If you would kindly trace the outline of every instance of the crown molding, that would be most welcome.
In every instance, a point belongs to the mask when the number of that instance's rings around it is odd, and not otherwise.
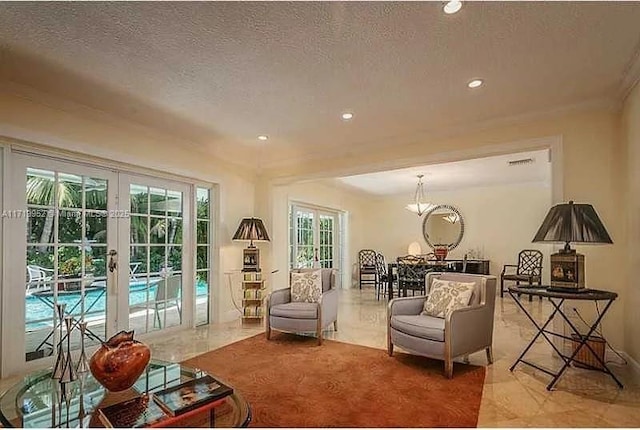
[[[618,91],[618,98],[621,106],[631,92],[640,81],[640,39],[639,39],[632,55],[624,69]]]

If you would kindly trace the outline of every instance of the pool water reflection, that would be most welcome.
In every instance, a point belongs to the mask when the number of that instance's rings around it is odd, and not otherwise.
[[[32,295],[26,297],[26,331],[31,331],[53,326],[53,310],[47,301]],[[104,319],[106,304],[106,296],[104,292],[104,281],[100,285],[100,281],[93,284],[95,286],[102,286],[103,288],[91,289],[84,294],[85,308],[90,307],[89,311],[85,313],[85,319],[90,320],[94,319],[99,320]],[[148,289],[145,281],[130,281],[129,306],[143,305],[148,302],[154,300],[157,288],[161,278],[152,278]],[[81,296],[79,291],[77,294],[62,294],[58,296],[57,303],[66,304],[68,313],[75,305],[72,315],[80,318],[82,311],[82,307],[79,303]],[[207,282],[198,279],[196,290],[197,297],[207,296],[209,288]]]

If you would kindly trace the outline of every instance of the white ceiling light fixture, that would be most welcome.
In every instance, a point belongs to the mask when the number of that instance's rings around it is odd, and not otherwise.
[[[266,141],[270,138],[266,135],[260,135],[256,138],[259,140],[262,141]]]
[[[342,120],[347,121],[348,121],[354,118],[352,117],[354,116],[352,112],[345,112],[341,114],[341,116]]]
[[[461,9],[462,5],[462,1],[458,0],[450,0],[452,1],[448,1],[444,6],[443,9],[446,14],[454,14],[458,12]]]
[[[452,224],[454,224],[458,222],[459,220],[459,215],[455,213],[449,213],[449,214],[444,216],[443,219],[448,222]]]
[[[421,216],[437,205],[433,204],[425,201],[424,187],[422,179],[425,176],[421,174],[417,175],[418,179],[418,183],[416,189],[414,197],[414,203],[408,204],[405,208],[410,211],[415,213]]]
[[[483,85],[484,83],[485,82],[481,79],[473,79],[467,84],[469,88],[475,89]]]

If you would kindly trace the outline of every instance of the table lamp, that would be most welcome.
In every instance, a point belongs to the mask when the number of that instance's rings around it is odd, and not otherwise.
[[[584,269],[584,255],[578,253],[570,247],[570,243],[591,244],[613,244],[612,240],[592,205],[588,204],[575,204],[572,200],[568,203],[558,204],[550,209],[532,242],[566,243],[564,248],[557,253],[551,255],[551,288],[575,292],[585,288]]]
[[[260,272],[259,257],[259,249],[254,245],[253,241],[270,241],[267,231],[261,219],[252,217],[250,218],[243,218],[234,235],[232,240],[237,241],[249,241],[250,243],[248,247],[243,250],[243,272]]]

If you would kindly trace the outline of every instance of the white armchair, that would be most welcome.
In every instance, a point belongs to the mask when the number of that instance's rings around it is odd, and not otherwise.
[[[336,271],[332,269],[322,269],[322,287],[323,291],[319,303],[311,303],[291,302],[291,289],[287,288],[274,291],[267,297],[266,306],[266,339],[271,339],[271,330],[299,333],[312,332],[317,334],[318,345],[322,345],[322,331],[332,324],[337,332],[338,292],[335,288],[336,282]],[[319,269],[295,269],[300,272]]]
[[[433,279],[439,279],[463,282],[474,282],[475,286],[469,306],[452,312],[444,318],[421,315],[427,295],[394,299],[388,303],[388,353],[391,357],[395,345],[413,354],[444,360],[445,376],[450,379],[453,374],[453,359],[484,349],[490,365],[493,361],[492,352],[492,342],[496,287],[496,277],[492,276],[452,273],[432,273],[426,274],[426,290],[428,296]]]

